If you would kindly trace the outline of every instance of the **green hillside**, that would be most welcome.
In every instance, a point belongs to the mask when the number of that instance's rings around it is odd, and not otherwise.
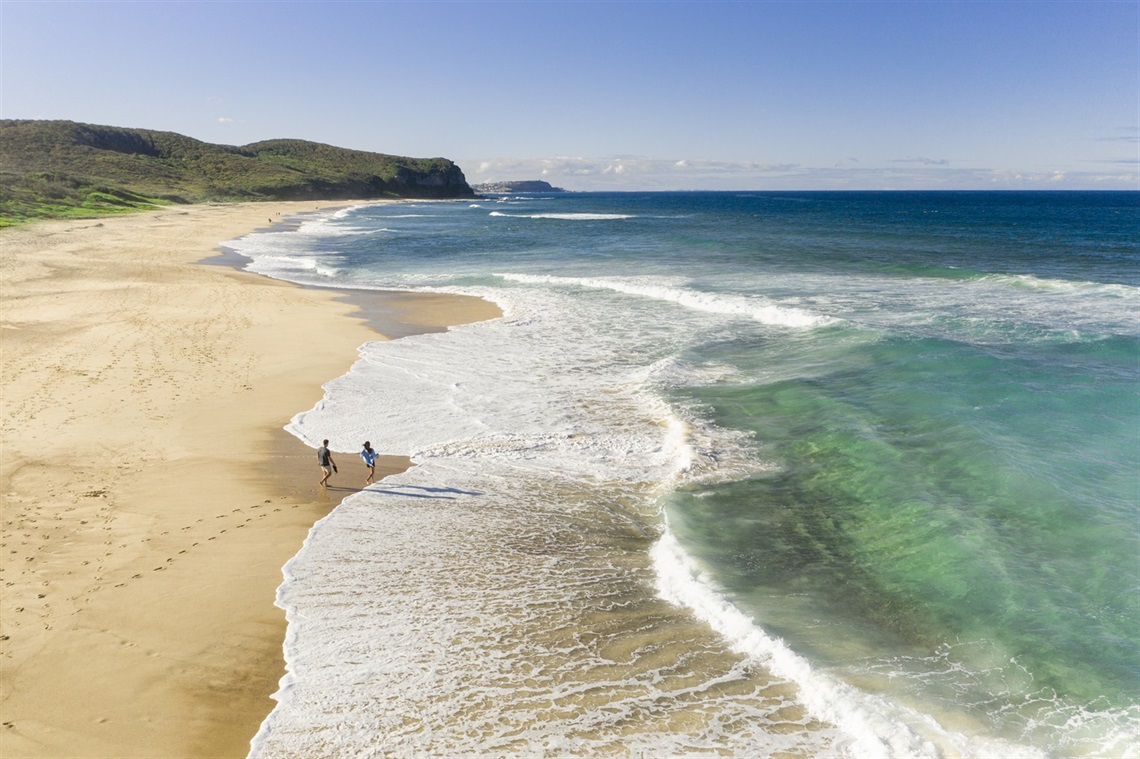
[[[301,140],[270,140],[239,147],[213,144],[170,132],[82,124],[68,121],[0,120],[0,226],[35,218],[85,217],[144,209],[172,203],[225,202],[253,200],[318,200],[396,197],[417,198],[446,198],[474,196],[458,166],[444,158],[417,159],[345,149]]]

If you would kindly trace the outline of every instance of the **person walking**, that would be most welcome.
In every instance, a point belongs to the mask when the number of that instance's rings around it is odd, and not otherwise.
[[[365,482],[365,487],[373,482],[375,463],[379,455],[375,450],[371,448],[369,440],[363,443],[363,450],[359,453],[368,469],[368,476]]]
[[[325,439],[317,452],[318,463],[322,470],[323,476],[319,483],[320,487],[326,487],[330,476],[337,471],[337,467],[333,458],[331,452],[328,448],[329,440]]]

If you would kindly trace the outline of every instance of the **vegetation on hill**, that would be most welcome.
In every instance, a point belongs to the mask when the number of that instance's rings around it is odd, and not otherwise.
[[[249,200],[317,200],[395,197],[426,198],[473,197],[459,166],[444,158],[418,159],[345,149],[301,140],[271,140],[238,147],[207,143],[171,132],[101,126],[64,121],[0,120],[0,226],[35,218],[86,217],[144,209],[173,203],[226,202]]]

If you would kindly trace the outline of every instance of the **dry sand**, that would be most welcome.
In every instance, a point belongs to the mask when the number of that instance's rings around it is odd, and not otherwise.
[[[284,613],[272,605],[282,566],[299,548],[308,529],[349,491],[320,491],[314,453],[280,429],[292,415],[321,399],[321,384],[347,371],[360,344],[384,334],[396,335],[494,317],[498,308],[475,298],[390,293],[361,310],[334,291],[305,289],[197,261],[210,256],[218,243],[317,206],[310,202],[182,207],[97,221],[46,222],[0,233],[0,336],[3,426],[0,450],[0,588],[0,757],[245,757],[283,671]],[[358,486],[366,475],[358,456],[342,454],[335,484]],[[404,469],[408,459],[386,456],[377,474]]]

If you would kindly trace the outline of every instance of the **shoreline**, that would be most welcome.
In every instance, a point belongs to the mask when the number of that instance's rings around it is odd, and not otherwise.
[[[284,613],[273,604],[283,565],[299,549],[309,529],[352,489],[320,491],[311,450],[283,429],[290,417],[319,401],[323,384],[348,370],[361,343],[493,317],[498,308],[481,299],[416,293],[363,293],[302,287],[202,261],[215,256],[220,242],[265,228],[265,216],[289,218],[314,209],[314,202],[179,207],[106,219],[41,222],[0,232],[0,271],[3,277],[3,444],[0,460],[3,511],[0,614],[1,754],[7,756],[242,756],[274,703],[270,698],[283,674]],[[384,455],[377,477],[408,468],[407,457]],[[363,470],[344,455],[339,487]]]

